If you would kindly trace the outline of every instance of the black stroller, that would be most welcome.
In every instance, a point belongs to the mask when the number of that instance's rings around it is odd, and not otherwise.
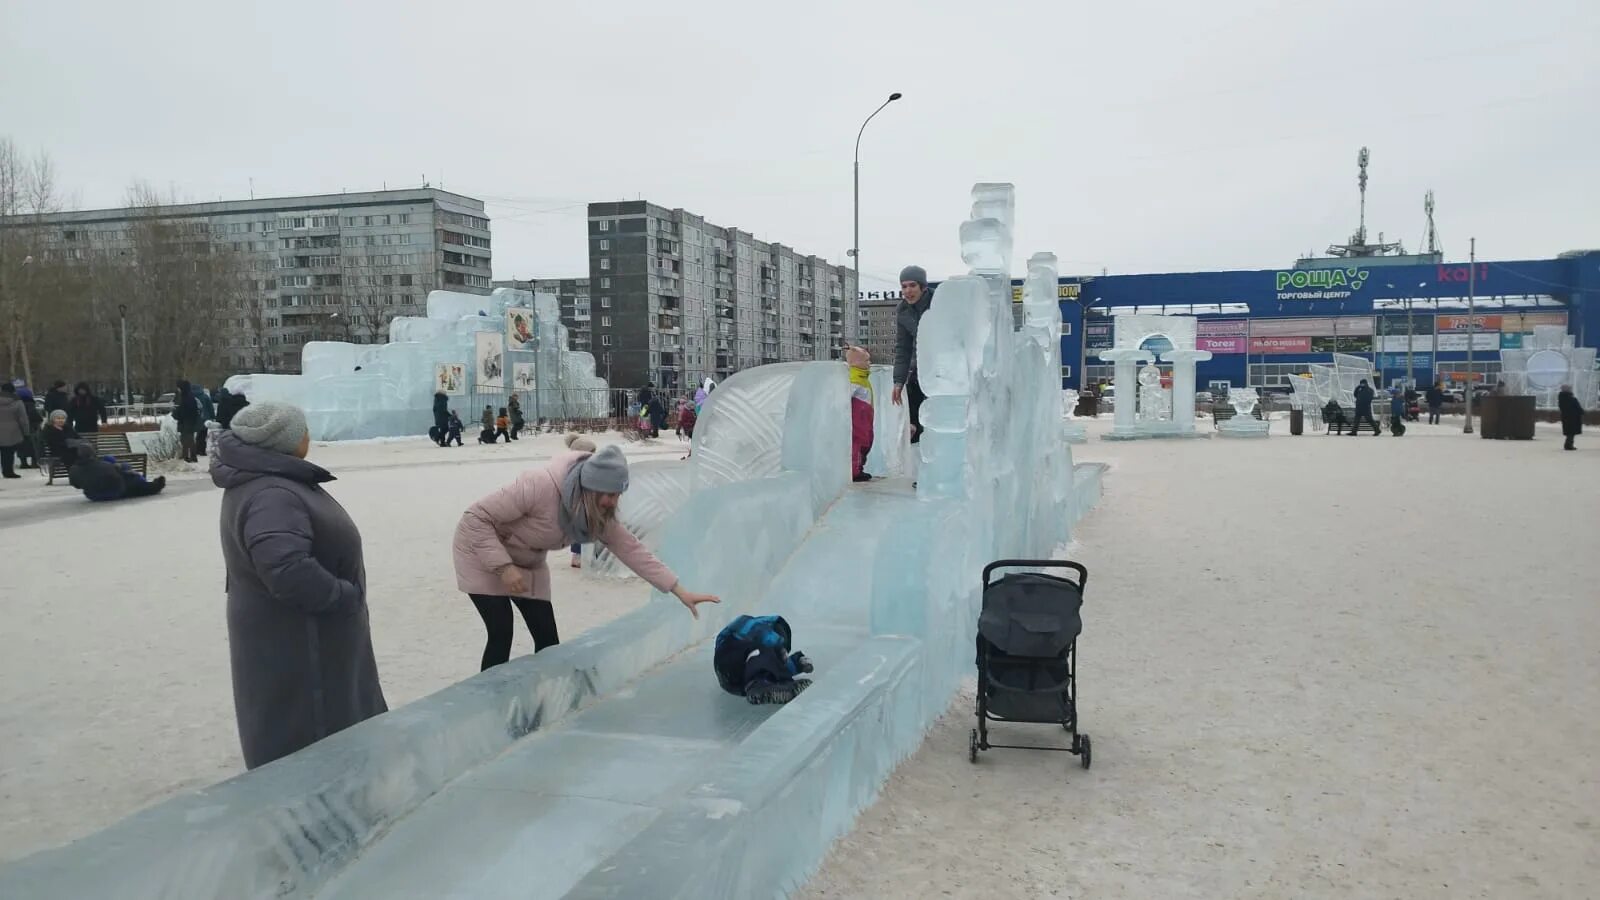
[[[969,759],[976,764],[979,751],[993,748],[1062,750],[1078,755],[1083,769],[1089,769],[1092,760],[1090,735],[1078,731],[1075,672],[1075,644],[1082,627],[1080,609],[1087,578],[1087,568],[1075,562],[1052,560],[999,560],[983,568],[983,606],[978,625],[977,648],[977,727],[971,731]],[[990,721],[1058,724],[1073,737],[1070,748],[989,744],[986,725]],[[1068,568],[1077,572],[1077,580],[1038,573],[1010,573],[991,583],[990,575],[996,568]]]

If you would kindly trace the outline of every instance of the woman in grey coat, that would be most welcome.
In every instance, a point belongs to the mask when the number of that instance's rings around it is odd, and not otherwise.
[[[270,402],[250,405],[234,415],[230,430],[217,432],[211,466],[213,482],[224,489],[221,507],[221,540],[227,575],[227,618],[236,717],[246,766],[252,769],[290,754],[336,732],[386,711],[371,641],[361,537],[349,515],[320,485],[335,477],[305,459],[311,442],[303,413],[291,405]]]

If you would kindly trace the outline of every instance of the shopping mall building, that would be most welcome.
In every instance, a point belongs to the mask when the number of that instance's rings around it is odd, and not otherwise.
[[[1562,325],[1580,347],[1600,342],[1600,250],[1565,253],[1553,259],[1445,263],[1426,256],[1306,259],[1290,269],[1061,277],[1063,386],[1077,388],[1110,382],[1112,367],[1097,360],[1097,351],[1111,347],[1116,316],[1133,313],[1196,316],[1200,348],[1214,355],[1196,366],[1200,388],[1246,385],[1287,390],[1289,377],[1306,371],[1309,363],[1327,363],[1332,352],[1367,356],[1387,386],[1411,377],[1420,385],[1439,378],[1458,386],[1469,380],[1495,383],[1500,367],[1499,350],[1519,347],[1536,325]],[[1585,331],[1590,320],[1598,326],[1593,334]],[[1160,337],[1148,349],[1161,350]],[[1020,280],[1013,295],[1020,301]]]

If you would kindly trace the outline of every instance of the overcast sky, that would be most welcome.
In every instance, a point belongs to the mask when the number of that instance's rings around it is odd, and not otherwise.
[[[941,277],[961,271],[956,235],[973,181],[1002,179],[1018,186],[1017,266],[1034,250],[1054,250],[1067,274],[1273,268],[1348,236],[1357,224],[1356,150],[1371,147],[1368,230],[1416,247],[1423,235],[1422,193],[1433,188],[1446,255],[1465,259],[1469,234],[1487,259],[1546,258],[1566,249],[1600,246],[1600,4],[1593,0],[1451,0],[1439,3],[1236,0],[1146,2],[651,2],[385,3],[7,2],[0,9],[0,135],[52,156],[74,207],[119,206],[130,182],[140,178],[198,201],[273,196],[419,185],[422,180],[489,202],[496,278],[586,274],[585,202],[640,197],[844,263],[851,240],[851,152],[859,123],[893,90],[906,94],[873,121],[861,145],[864,286],[884,286],[910,261]]]

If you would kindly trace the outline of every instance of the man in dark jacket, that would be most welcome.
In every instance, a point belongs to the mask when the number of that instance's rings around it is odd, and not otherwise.
[[[447,446],[450,410],[448,395],[443,391],[436,391],[433,397],[432,413],[434,422],[433,427],[430,431],[430,436],[442,447]]]
[[[184,380],[179,380],[176,385],[173,409],[171,415],[176,420],[182,451],[182,457],[185,462],[197,462],[196,436],[203,426],[200,404],[193,394],[190,383]]]
[[[92,391],[86,382],[79,382],[75,387],[72,397],[67,401],[66,410],[74,430],[81,434],[97,433],[100,425],[108,421],[105,405]]]
[[[1570,385],[1562,385],[1558,394],[1558,408],[1565,438],[1564,450],[1575,450],[1574,438],[1582,432],[1584,410],[1579,403]]]
[[[6,479],[22,478],[13,471],[16,452],[30,437],[28,418],[22,401],[18,398],[16,388],[11,382],[0,383],[0,471]]]
[[[47,418],[50,413],[56,410],[67,410],[69,396],[65,389],[66,383],[61,380],[57,380],[46,394],[44,400],[44,414]]]
[[[311,445],[304,414],[291,405],[269,402],[252,405],[234,415],[230,429],[216,434],[211,469],[213,482],[224,489],[220,506],[221,542],[227,576],[227,622],[236,717],[246,767],[257,768],[387,710],[372,649],[361,535],[342,506],[320,486],[335,477],[304,458]]]
[[[1444,401],[1444,392],[1440,383],[1436,382],[1426,390],[1425,398],[1429,411],[1429,424],[1439,424],[1441,411]]]
[[[1357,436],[1360,426],[1363,419],[1371,425],[1375,436],[1379,435],[1379,427],[1373,416],[1372,407],[1374,392],[1366,379],[1362,379],[1353,392],[1355,404],[1350,436]]]
[[[920,408],[925,398],[917,377],[916,360],[916,342],[921,318],[931,306],[934,292],[928,287],[926,273],[923,267],[912,265],[904,268],[900,274],[902,301],[896,309],[896,325],[897,331],[895,347],[893,403],[900,406],[904,396],[909,396],[909,415],[912,429],[910,441],[918,444],[922,430],[920,419]]]

